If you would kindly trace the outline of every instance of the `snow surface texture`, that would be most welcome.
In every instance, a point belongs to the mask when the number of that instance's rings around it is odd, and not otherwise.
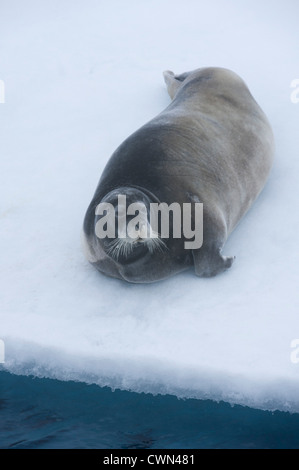
[[[298,245],[299,223],[299,104],[291,102],[291,81],[299,77],[299,5],[297,0],[257,1],[139,0],[18,1],[1,1],[0,10],[0,78],[5,85],[5,103],[0,103],[1,207],[1,305],[0,337],[5,342],[5,369],[15,373],[82,381],[142,392],[169,393],[182,397],[211,398],[260,408],[299,411],[299,365],[292,340],[299,338],[299,252]],[[88,264],[81,251],[80,236],[83,218],[104,166],[115,149],[126,137],[165,108],[170,102],[161,72],[166,69],[180,73],[203,66],[220,66],[232,69],[243,78],[272,123],[276,141],[275,163],[268,183],[258,200],[231,236],[224,249],[224,255],[236,255],[236,260],[230,271],[213,279],[199,279],[191,271],[152,285],[133,285],[105,277]]]

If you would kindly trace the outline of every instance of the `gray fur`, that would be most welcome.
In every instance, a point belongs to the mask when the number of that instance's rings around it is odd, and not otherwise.
[[[265,115],[252,96],[243,80],[233,72],[222,68],[203,68],[179,75],[169,71],[164,72],[164,78],[172,101],[166,109],[124,141],[111,157],[105,169],[85,217],[84,226],[84,238],[89,260],[101,271],[106,274],[133,282],[151,282],[162,279],[185,269],[194,264],[196,275],[206,277],[213,276],[229,268],[233,261],[233,257],[222,257],[221,251],[228,236],[253,203],[265,185],[272,163],[274,144],[272,130]],[[136,188],[145,194],[149,201],[174,202],[181,203],[199,201],[203,203],[204,213],[204,245],[191,253],[183,248],[183,240],[169,240],[167,250],[149,252],[137,259],[123,263],[114,259],[106,252],[103,243],[96,238],[94,232],[94,207],[110,192],[120,187],[126,188],[131,198]]]

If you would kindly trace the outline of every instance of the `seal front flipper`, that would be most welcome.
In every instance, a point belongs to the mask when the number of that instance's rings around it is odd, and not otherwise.
[[[221,255],[221,251],[227,238],[227,227],[224,216],[219,208],[203,203],[203,245],[198,249],[192,251],[194,266],[196,275],[203,277],[212,277],[230,268],[235,258],[234,256],[229,257]],[[189,199],[194,202],[198,202],[199,198],[194,195],[188,194]]]
[[[193,256],[195,272],[199,277],[212,277],[230,268],[232,264],[235,257],[230,257],[222,256],[219,250],[205,250],[203,246],[200,250],[193,250]]]

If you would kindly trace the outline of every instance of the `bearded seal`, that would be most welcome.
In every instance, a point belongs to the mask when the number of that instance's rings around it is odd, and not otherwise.
[[[126,139],[115,151],[106,165],[85,216],[83,227],[83,239],[86,257],[98,270],[107,275],[135,283],[147,283],[161,280],[193,266],[196,274],[201,277],[211,277],[228,269],[232,264],[234,257],[222,256],[221,251],[229,235],[250,207],[264,187],[272,165],[274,149],[274,139],[269,121],[253,97],[244,81],[235,73],[227,69],[216,67],[208,67],[177,75],[170,71],[164,72],[164,79],[172,101],[165,110]],[[197,249],[185,249],[185,236],[173,237],[173,230],[167,239],[158,234],[154,238],[140,235],[133,239],[129,237],[99,238],[96,233],[96,223],[108,212],[97,213],[98,204],[104,202],[116,209],[115,216],[121,211],[117,204],[119,195],[126,196],[127,203],[142,202],[147,209],[153,203],[178,203],[182,208],[185,203],[203,203],[203,244]],[[191,222],[195,223],[193,210]]]

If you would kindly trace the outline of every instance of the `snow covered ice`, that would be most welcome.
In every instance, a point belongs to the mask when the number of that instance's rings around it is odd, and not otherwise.
[[[46,2],[13,0],[0,5],[0,79],[4,85],[5,100],[0,101],[0,160],[1,284],[0,337],[5,343],[5,362],[1,367],[14,373],[88,382],[142,392],[169,393],[182,397],[211,398],[260,408],[299,411],[299,352],[295,339],[299,338],[299,253],[298,244],[299,222],[299,104],[291,100],[292,81],[299,78],[298,27],[299,4],[296,0],[232,1],[163,0],[59,1]],[[80,239],[83,218],[104,166],[115,149],[125,138],[165,108],[170,101],[161,73],[167,69],[180,73],[204,66],[219,66],[232,69],[242,77],[271,122],[276,140],[275,164],[264,191],[229,239],[222,254],[237,257],[230,271],[213,279],[199,279],[191,271],[152,285],[133,285],[103,276],[90,266],[82,254]]]

